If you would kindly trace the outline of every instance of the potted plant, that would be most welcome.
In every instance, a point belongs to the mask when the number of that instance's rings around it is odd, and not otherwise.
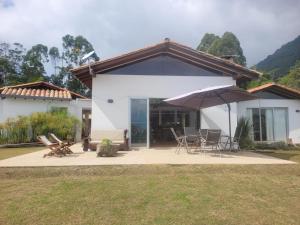
[[[113,144],[111,140],[107,139],[103,139],[99,145],[98,146],[97,152],[97,156],[103,157],[104,156],[110,157],[115,156],[115,155],[118,150],[118,146],[114,145]]]

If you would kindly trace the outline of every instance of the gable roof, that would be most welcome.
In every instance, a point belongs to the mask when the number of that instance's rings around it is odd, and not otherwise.
[[[249,69],[238,64],[232,62],[228,60],[220,58],[204,52],[199,51],[194,49],[169,40],[170,39],[164,39],[166,40],[158,44],[127,53],[116,57],[101,61],[96,61],[90,65],[91,68],[95,74],[101,74],[106,73],[115,69],[143,61],[147,59],[162,55],[166,55],[208,70],[216,71],[226,76],[231,76],[237,79],[245,79],[249,80],[254,79],[259,77],[260,73],[254,70]],[[89,65],[84,65],[70,71],[82,82],[91,88],[92,81],[92,77],[89,70]]]
[[[84,99],[88,99],[86,97],[76,93],[49,83],[41,81],[42,82],[35,82],[16,85],[12,86],[8,86],[0,88],[0,95],[2,98],[5,97],[13,97],[30,98],[49,99],[66,100],[70,100],[78,98]]]
[[[300,99],[300,90],[294,89],[283,85],[277,84],[273,82],[270,82],[254,88],[248,89],[247,91],[254,94],[254,93],[263,92],[268,92],[287,98],[296,99]]]

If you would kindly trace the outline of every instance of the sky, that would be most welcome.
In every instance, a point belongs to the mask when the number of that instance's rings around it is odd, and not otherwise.
[[[227,31],[233,32],[239,39],[247,60],[247,65],[251,66],[263,59],[284,44],[296,38],[300,33],[300,0],[0,0],[0,42],[20,42],[27,48],[40,43],[49,47],[56,46],[61,48],[61,39],[65,34],[82,35],[92,43],[98,55],[102,59],[108,58],[160,42],[167,36],[172,40],[191,47],[196,48],[205,33],[213,33],[220,35]]]

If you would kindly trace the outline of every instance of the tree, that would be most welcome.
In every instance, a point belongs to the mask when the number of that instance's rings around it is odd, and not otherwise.
[[[279,82],[280,83],[288,86],[293,88],[297,88],[300,89],[300,60],[298,60],[295,65],[291,68],[288,74],[280,79]]]
[[[62,51],[61,55],[58,47],[51,47],[48,52],[48,47],[42,44],[33,45],[27,52],[20,43],[15,43],[11,45],[8,43],[0,43],[0,86],[17,84],[27,82],[42,81],[40,80],[48,81],[58,86],[67,88],[83,95],[89,95],[90,91],[75,77],[70,73],[70,69],[82,65],[81,59],[86,54],[94,50],[93,46],[87,39],[82,36],[65,35],[62,39]],[[55,73],[48,76],[45,67],[49,61],[49,57]],[[98,55],[94,54],[90,57],[94,60],[99,60]]]
[[[82,64],[81,59],[84,55],[94,50],[93,46],[92,45],[87,39],[80,35],[75,37],[71,35],[66,35],[62,38],[63,40],[63,46],[65,59],[68,64],[72,64],[73,66],[77,66]],[[95,54],[92,56],[94,60],[99,60],[99,57]]]
[[[50,79],[49,79],[52,84],[62,87],[65,87],[65,74],[68,72],[66,67],[64,67],[63,62],[63,58],[64,57],[60,56],[59,49],[56,47],[51,47],[48,54],[50,58],[51,63],[54,69],[54,74],[51,74]],[[61,61],[61,66],[59,66],[59,62]]]
[[[21,66],[23,62],[25,52],[25,48],[19,43],[13,43],[12,45],[4,42],[5,43],[0,43],[0,86],[9,85],[13,85],[22,82],[21,71]]]
[[[256,87],[267,83],[272,82],[272,78],[270,74],[268,73],[264,73],[263,75],[256,80],[253,80],[247,84],[247,89]]]
[[[56,47],[52,47],[49,49],[49,53],[48,54],[50,58],[50,60],[53,66],[54,70],[54,75],[56,75],[56,69],[57,69],[60,58],[60,56],[59,49]]]
[[[66,67],[58,67],[58,73],[56,74],[52,74],[50,77],[49,82],[57,86],[64,87],[65,87],[66,79],[66,75],[68,72],[68,68]]]
[[[88,90],[77,78],[72,75],[69,71],[71,69],[75,66],[78,66],[82,64],[81,59],[84,55],[94,50],[94,49],[91,43],[86,39],[82,36],[78,36],[74,37],[71,35],[66,35],[62,38],[63,42],[63,58],[67,65],[66,66],[67,70],[64,70],[64,76],[67,77],[66,82],[66,88],[73,91],[83,95],[88,95],[89,91]],[[92,54],[92,59],[97,60],[99,60],[99,58],[95,53],[93,56]]]
[[[244,55],[238,39],[233,33],[229,32],[225,32],[221,38],[213,34],[205,34],[200,43],[197,49],[200,50],[204,51],[213,55],[221,57],[224,56],[234,56],[233,58],[234,62],[244,66],[246,65],[246,59]]]
[[[24,78],[25,82],[31,82],[45,80],[46,70],[45,72],[44,63],[45,63],[49,62],[48,57],[48,47],[44,45],[40,44],[39,44],[32,46],[32,48],[31,49],[27,51],[26,55],[24,56],[24,60],[22,66],[22,75]]]

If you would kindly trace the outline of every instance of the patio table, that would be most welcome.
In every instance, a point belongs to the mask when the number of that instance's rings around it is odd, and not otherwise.
[[[186,145],[187,149],[189,147],[189,143],[188,140],[193,140],[190,143],[192,144],[191,149],[201,150],[201,144],[204,140],[199,133],[199,135],[197,134],[193,134],[195,135],[189,135],[185,136],[186,138]]]

